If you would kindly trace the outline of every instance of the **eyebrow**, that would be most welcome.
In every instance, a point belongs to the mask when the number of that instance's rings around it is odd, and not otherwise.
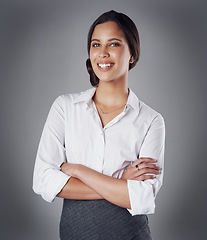
[[[122,42],[122,40],[117,38],[110,38],[112,39],[108,39],[108,41],[117,41]],[[100,42],[100,40],[98,39],[92,39],[91,42],[96,41],[96,42]]]

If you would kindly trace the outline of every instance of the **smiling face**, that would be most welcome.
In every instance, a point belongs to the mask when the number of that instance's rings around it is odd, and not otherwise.
[[[102,81],[109,81],[122,79],[126,79],[128,75],[129,63],[131,55],[130,52],[127,41],[122,30],[119,27],[116,22],[110,21],[96,26],[92,35],[91,41],[90,52],[90,58],[93,70],[97,77]]]

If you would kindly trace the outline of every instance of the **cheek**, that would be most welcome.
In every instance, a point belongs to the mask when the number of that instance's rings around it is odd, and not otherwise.
[[[98,53],[97,52],[95,49],[91,49],[89,55],[90,59],[93,60],[96,58]]]
[[[117,50],[117,56],[119,56],[119,58],[123,59],[127,59],[127,61],[130,57],[130,52],[128,48],[129,47],[123,46],[125,47],[120,48],[118,52]]]
[[[97,55],[95,51],[91,50],[89,54],[89,56],[91,63],[92,68],[95,73],[96,67],[96,63],[94,62],[96,58],[96,54]]]
[[[95,63],[93,63],[95,58],[94,54],[95,56],[94,51],[90,51],[89,56],[91,62],[92,68],[94,64]]]
[[[125,50],[121,52],[120,52],[119,56],[119,60],[121,64],[126,65],[128,67],[129,62],[130,58],[130,54],[129,51]]]
[[[127,60],[128,62],[130,59],[131,55],[129,49],[127,49],[129,48],[125,49],[124,53],[125,57]]]

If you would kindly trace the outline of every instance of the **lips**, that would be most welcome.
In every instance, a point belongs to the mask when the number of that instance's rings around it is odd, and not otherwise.
[[[98,63],[97,65],[99,70],[103,71],[107,71],[111,69],[114,65],[114,63]]]

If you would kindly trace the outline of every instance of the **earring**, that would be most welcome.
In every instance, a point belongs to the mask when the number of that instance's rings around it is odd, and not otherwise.
[[[129,62],[132,64],[134,61],[133,55],[132,57],[131,57]]]

